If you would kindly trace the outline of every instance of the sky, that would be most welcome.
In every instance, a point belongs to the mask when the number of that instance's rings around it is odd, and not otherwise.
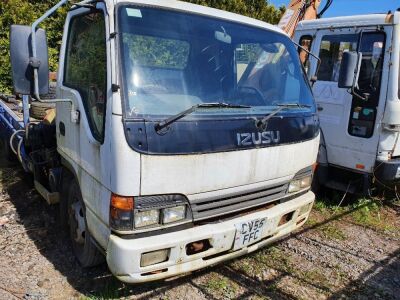
[[[400,8],[400,0],[333,0],[332,4],[328,11],[327,10],[323,17],[329,17],[351,15],[361,14],[376,13],[385,13],[390,10],[394,11],[398,8]],[[268,0],[269,3],[273,4],[278,7],[283,5],[287,6],[290,2],[290,0]],[[322,8],[327,0],[323,0],[321,6]]]

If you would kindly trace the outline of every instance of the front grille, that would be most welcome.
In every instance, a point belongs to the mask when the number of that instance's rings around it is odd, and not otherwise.
[[[282,197],[285,196],[288,187],[288,183],[266,188],[261,188],[243,193],[232,194],[222,198],[214,197],[192,200],[190,201],[194,220],[197,221],[205,219],[241,211],[242,210],[266,204]]]

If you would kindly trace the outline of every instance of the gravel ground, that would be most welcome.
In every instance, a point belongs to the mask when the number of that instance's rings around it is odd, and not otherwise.
[[[18,166],[0,162],[0,299],[111,299],[115,298],[134,299],[337,299],[400,299],[400,208],[395,203],[381,207],[368,201],[352,204],[336,211],[321,202],[317,204],[307,225],[299,231],[270,247],[243,258],[172,280],[136,286],[122,284],[112,277],[105,265],[88,270],[82,269],[74,258],[68,239],[59,232],[57,225],[57,206],[49,207],[33,189],[31,181]]]

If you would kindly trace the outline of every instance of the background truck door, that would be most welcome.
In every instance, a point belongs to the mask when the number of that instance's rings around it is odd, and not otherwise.
[[[371,172],[375,163],[379,139],[379,125],[384,107],[384,101],[379,101],[386,98],[386,89],[381,87],[381,82],[387,82],[387,72],[381,72],[387,64],[384,60],[386,34],[382,31],[364,31],[360,43],[360,50],[363,54],[360,76],[358,83],[360,88],[359,92],[369,94],[368,101],[361,100],[349,94],[346,89],[339,89],[337,84],[343,51],[357,51],[359,40],[359,31],[355,33],[354,29],[340,29],[338,30],[322,30],[317,32],[313,47],[314,53],[320,57],[322,62],[318,74],[318,80],[313,88],[319,110],[322,131],[325,142],[328,163],[339,166],[366,172]]]

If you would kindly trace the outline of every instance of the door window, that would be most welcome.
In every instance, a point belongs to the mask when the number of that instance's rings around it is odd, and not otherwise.
[[[348,131],[350,135],[366,138],[372,137],[374,130],[378,105],[380,96],[381,82],[384,54],[385,33],[364,33],[362,36],[360,48],[359,50],[363,55],[358,83],[358,89],[357,93],[365,96],[367,100],[362,100],[357,97],[353,97],[352,102],[352,107]]]
[[[380,86],[381,82],[384,53],[385,34],[378,32],[368,32],[362,34],[361,43],[359,46],[359,34],[331,35],[327,35],[322,38],[319,55],[321,60],[321,64],[318,75],[318,80],[323,81],[338,82],[342,57],[344,52],[349,51],[355,51],[359,50],[363,55],[358,83],[358,89],[356,93],[367,96],[367,100],[362,100],[357,97],[353,96],[348,131],[350,135],[366,138],[369,138],[373,135],[380,92]]]
[[[299,48],[299,53],[300,59],[304,67],[307,74],[308,74],[310,69],[310,65],[309,54],[305,51],[303,49]],[[312,44],[313,40],[313,37],[310,35],[305,35],[300,38],[299,45],[306,49],[306,50],[311,51]]]
[[[64,79],[64,85],[77,90],[80,94],[91,131],[96,140],[103,143],[104,137],[105,109],[106,99],[107,64],[106,47],[105,21],[103,12],[99,11],[98,12],[76,16],[71,20],[67,46]]]
[[[318,74],[318,80],[325,81],[338,82],[340,66],[342,58],[343,52],[348,51],[355,51],[357,48],[358,39],[358,35],[352,34],[346,35],[328,35],[323,37],[320,47],[320,51],[319,56],[321,60],[321,63]]]

